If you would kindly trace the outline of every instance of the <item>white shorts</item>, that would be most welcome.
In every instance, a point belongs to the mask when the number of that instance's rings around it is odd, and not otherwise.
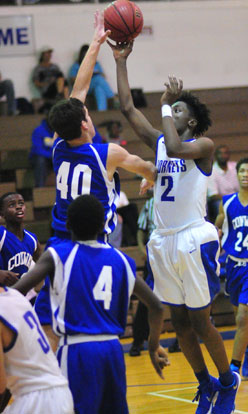
[[[219,265],[218,261],[219,253],[219,242],[216,229],[209,221],[202,224],[188,227],[183,230],[173,234],[166,234],[162,231],[156,230],[152,233],[148,246],[148,256],[149,262],[153,275],[153,291],[163,303],[176,306],[181,305],[185,305],[189,308],[196,309],[200,309],[208,306],[219,291],[220,287],[219,276]]]
[[[35,391],[21,395],[14,399],[13,403],[4,410],[4,414],[74,414],[73,402],[71,393],[67,385],[63,386],[53,387],[41,390]]]

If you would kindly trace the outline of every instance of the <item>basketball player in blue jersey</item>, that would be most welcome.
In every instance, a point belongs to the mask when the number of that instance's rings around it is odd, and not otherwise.
[[[94,127],[86,106],[84,105],[100,46],[106,39],[110,31],[104,31],[103,14],[96,13],[95,20],[96,27],[92,42],[80,67],[73,87],[70,99],[61,101],[52,108],[49,115],[49,122],[53,129],[59,137],[54,141],[53,158],[53,163],[56,176],[56,201],[53,211],[53,219],[54,237],[49,240],[47,246],[56,244],[62,240],[69,239],[70,235],[66,228],[66,214],[68,205],[80,194],[93,194],[102,202],[105,212],[105,224],[101,237],[103,241],[107,241],[107,237],[114,229],[117,221],[116,210],[116,200],[119,194],[119,181],[115,168],[120,167],[146,177],[152,183],[156,173],[155,167],[151,162],[147,162],[136,156],[130,154],[123,148],[116,144],[92,144],[92,139],[95,134]],[[47,279],[45,285],[40,294],[36,306],[36,310],[43,325],[49,324],[49,316],[48,293],[49,283]]]
[[[97,236],[102,230],[105,219],[103,206],[97,198],[91,195],[83,195],[75,199],[68,208],[68,228],[72,233],[72,241],[68,240],[49,248],[42,256],[35,267],[21,280],[14,287],[24,293],[32,286],[36,284],[49,274],[51,282],[50,296],[53,318],[53,331],[59,340],[57,355],[62,371],[68,379],[73,396],[76,414],[127,414],[125,366],[122,349],[118,337],[124,333],[129,302],[132,292],[148,306],[150,335],[148,343],[151,360],[159,376],[163,379],[162,370],[168,364],[166,351],[159,345],[159,337],[161,332],[163,320],[163,308],[160,302],[142,279],[136,276],[136,268],[134,260],[107,244],[100,243],[96,240]]]
[[[156,152],[156,164],[158,172],[154,193],[154,213],[156,229],[152,234],[148,246],[149,261],[154,275],[154,291],[162,301],[170,306],[172,320],[181,347],[199,382],[199,386],[196,398],[199,402],[196,413],[201,414],[213,413],[218,414],[228,414],[233,412],[236,394],[240,381],[239,375],[231,371],[221,336],[210,321],[211,302],[219,290],[218,267],[218,255],[219,247],[217,231],[213,225],[205,221],[205,212],[207,184],[207,177],[211,174],[214,146],[212,141],[203,135],[211,123],[208,110],[199,100],[190,93],[182,92],[182,82],[173,77],[169,77],[169,81],[166,85],[166,90],[161,99],[163,132],[155,129],[139,110],[135,108],[128,81],[126,61],[132,49],[132,43],[111,45],[116,63],[118,90],[121,107],[123,113],[141,139]],[[210,376],[199,345],[198,336],[202,339],[219,373],[219,380]],[[149,185],[144,181],[141,188],[142,193]]]
[[[1,196],[0,201],[0,214],[5,221],[6,226],[0,226],[0,283],[4,285],[10,286],[16,282],[22,275],[28,271],[33,261],[37,261],[41,254],[41,247],[37,239],[36,235],[28,231],[23,228],[23,222],[25,218],[25,203],[22,195],[15,192],[8,192]]]
[[[248,342],[248,158],[243,158],[237,164],[236,169],[240,188],[239,192],[229,195],[223,197],[223,201],[220,205],[219,213],[216,219],[216,225],[222,232],[222,246],[227,254],[226,271],[226,290],[230,297],[231,302],[234,308],[237,326],[237,330],[235,335],[231,366],[231,370],[239,372],[244,354],[245,358],[242,370],[242,376],[248,380],[248,352],[247,348]]]
[[[58,362],[39,323],[38,318],[29,302],[18,292],[12,288],[0,287],[0,400],[2,405],[2,397],[5,397],[6,387],[10,389],[14,401],[4,410],[4,414],[18,414],[22,413],[29,414],[74,414],[72,396],[68,386],[68,382],[59,369]]]

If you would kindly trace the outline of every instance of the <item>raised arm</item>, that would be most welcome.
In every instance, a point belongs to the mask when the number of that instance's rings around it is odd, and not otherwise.
[[[166,150],[169,157],[188,159],[207,159],[211,162],[208,163],[207,169],[211,171],[214,146],[213,141],[206,137],[202,137],[193,142],[188,142],[181,140],[176,129],[172,115],[162,113],[162,121],[165,145],[166,145]],[[161,98],[161,108],[165,105],[171,107],[171,113],[176,117],[178,112],[180,112],[180,107],[174,106],[175,102],[180,101],[180,97],[183,87],[183,83],[181,79],[177,80],[174,76],[169,76],[169,82],[165,83],[166,89]],[[193,118],[191,122],[196,122]]]
[[[128,57],[132,50],[133,42],[126,44],[120,44],[114,45],[109,42],[108,43],[113,50],[113,54],[116,62],[117,74],[117,84],[121,110],[124,115],[127,119],[137,134],[144,142],[146,144],[156,152],[156,143],[157,139],[161,133],[159,130],[154,129],[148,120],[144,116],[141,111],[135,108],[128,80],[127,67],[126,62]]]
[[[148,180],[150,184],[153,184],[156,178],[157,172],[155,165],[149,161],[145,161],[138,156],[130,154],[129,152],[122,147],[116,144],[111,143],[109,145],[107,163],[107,168],[109,179],[112,179],[114,173],[117,167],[120,167],[128,171],[133,172],[140,175]]]
[[[151,361],[156,371],[161,378],[164,379],[162,372],[162,370],[165,366],[169,365],[167,353],[165,351],[159,344],[159,340],[162,329],[163,321],[163,307],[161,303],[144,281],[139,277],[137,276],[133,293],[147,306],[148,310],[149,336],[148,343],[148,347]]]
[[[81,64],[76,77],[71,94],[71,98],[76,98],[81,100],[84,104],[91,80],[94,68],[100,48],[102,43],[104,43],[110,32],[109,30],[105,32],[104,27],[104,19],[103,14],[98,11],[95,14],[95,30],[94,34],[93,39],[85,56]]]

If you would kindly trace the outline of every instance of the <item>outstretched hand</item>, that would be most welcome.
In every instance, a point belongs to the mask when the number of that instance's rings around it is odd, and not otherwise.
[[[161,98],[161,105],[166,104],[171,105],[176,102],[179,98],[182,92],[183,87],[183,83],[182,79],[178,79],[174,76],[169,76],[169,81],[165,83],[166,89]]]
[[[111,43],[108,39],[107,43],[111,48],[112,49],[115,60],[119,60],[117,59],[122,58],[128,59],[127,58],[132,51],[134,42],[134,40],[133,40],[129,42],[119,43],[121,42],[116,42],[116,44]]]
[[[154,351],[153,351],[149,349],[149,353],[151,360],[152,363],[156,371],[161,378],[164,379],[164,377],[162,371],[164,367],[170,365],[170,362],[169,362],[167,353],[163,347],[159,345],[159,347]]]
[[[101,44],[105,42],[108,36],[110,35],[111,31],[109,30],[105,31],[104,24],[104,14],[98,10],[97,10],[94,15],[94,24],[95,30],[93,38],[95,41]]]

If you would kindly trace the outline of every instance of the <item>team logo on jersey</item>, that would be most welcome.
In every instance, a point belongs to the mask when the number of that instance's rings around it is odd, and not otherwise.
[[[32,255],[29,253],[25,251],[17,253],[15,256],[13,256],[8,262],[8,270],[10,270],[11,272],[12,269],[22,265],[28,266],[26,267],[29,268],[31,264],[32,260]]]
[[[187,169],[186,164],[184,159],[177,159],[175,160],[158,160],[157,165],[158,173],[176,173],[185,172]]]

